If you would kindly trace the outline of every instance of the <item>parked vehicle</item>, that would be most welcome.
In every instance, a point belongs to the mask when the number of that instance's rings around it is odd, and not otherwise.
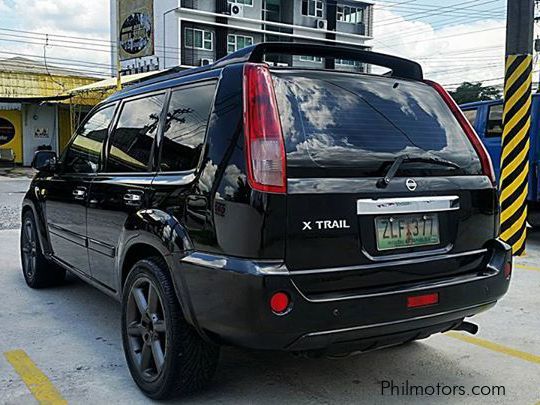
[[[37,152],[33,165],[38,171],[23,202],[21,246],[24,277],[30,287],[39,288],[63,281],[66,269],[122,302],[122,339],[129,369],[139,388],[151,398],[163,398],[196,390],[208,382],[216,369],[220,344],[315,354],[342,354],[397,345],[452,329],[475,331],[475,325],[463,320],[493,306],[507,292],[512,268],[510,247],[497,239],[499,214],[496,185],[488,154],[459,109],[440,85],[424,80],[419,64],[396,57],[348,48],[294,43],[263,43],[240,50],[209,66],[181,72],[176,70],[116,94],[97,106],[88,116],[58,161],[53,151]],[[270,53],[342,58],[384,66],[392,70],[384,75],[267,66],[263,60]]]
[[[497,180],[499,180],[500,172],[500,159],[501,153],[503,124],[502,120],[503,112],[503,100],[490,100],[464,104],[460,106],[464,114],[476,131],[486,148],[492,160]],[[528,221],[531,225],[536,227],[540,226],[540,189],[539,185],[540,141],[538,134],[540,130],[540,122],[539,118],[540,108],[540,97],[536,93],[532,98],[532,105],[531,110],[532,114],[531,125],[529,133],[530,137],[529,169],[528,186]]]

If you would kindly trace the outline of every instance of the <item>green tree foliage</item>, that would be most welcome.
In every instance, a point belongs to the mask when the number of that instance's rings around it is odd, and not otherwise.
[[[461,104],[470,102],[487,100],[500,99],[502,95],[501,90],[495,87],[491,86],[483,86],[481,82],[463,82],[457,89],[449,94],[453,97],[457,104]]]

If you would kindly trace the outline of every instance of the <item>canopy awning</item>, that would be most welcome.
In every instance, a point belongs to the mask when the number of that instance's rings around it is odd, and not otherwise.
[[[107,79],[74,88],[63,94],[67,98],[71,99],[71,102],[75,104],[94,105],[105,99],[116,91],[117,83],[117,77],[113,77]],[[123,86],[125,85],[132,84],[155,75],[162,73],[162,71],[154,71],[150,72],[147,72],[121,76],[121,82]]]

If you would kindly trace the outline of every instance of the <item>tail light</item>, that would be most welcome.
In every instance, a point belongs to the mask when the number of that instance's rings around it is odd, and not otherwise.
[[[510,280],[512,273],[512,261],[508,261],[510,262],[506,262],[503,269],[503,273],[506,280]]]
[[[246,142],[246,151],[249,183],[253,189],[265,192],[286,193],[286,169],[285,152],[282,131],[272,79],[267,65],[247,63],[244,67],[244,127]]]
[[[466,119],[461,110],[454,100],[444,88],[439,83],[427,80],[425,82],[437,91],[443,99],[450,109],[471,142],[480,159],[482,170],[484,175],[488,176],[492,183],[496,185],[496,180],[492,164],[490,157],[481,141],[469,121]]]

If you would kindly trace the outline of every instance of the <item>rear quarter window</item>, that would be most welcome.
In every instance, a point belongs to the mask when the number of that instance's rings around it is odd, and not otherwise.
[[[398,155],[405,154],[442,158],[457,163],[461,169],[414,163],[403,165],[402,172],[409,174],[435,175],[446,174],[481,174],[479,159],[466,135],[453,115],[436,91],[427,84],[385,77],[327,72],[312,72],[276,71],[273,76],[285,140],[288,167],[349,168],[351,175],[379,176]]]
[[[216,81],[205,84],[176,89],[172,93],[164,126],[164,134],[160,162],[160,170],[165,172],[190,170],[196,167],[202,151],[210,113],[216,87]]]

